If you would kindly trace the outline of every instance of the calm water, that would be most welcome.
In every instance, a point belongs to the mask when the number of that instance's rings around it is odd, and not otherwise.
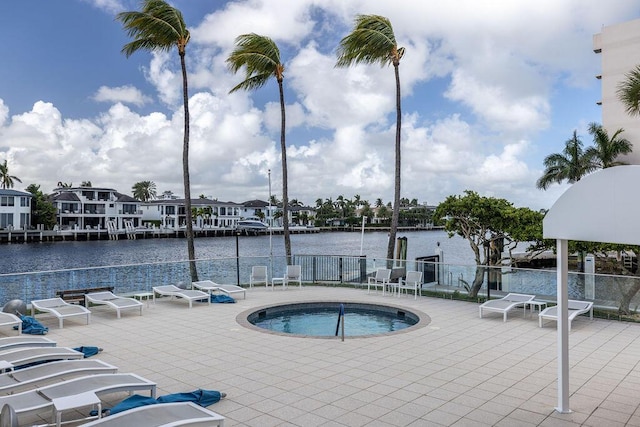
[[[186,240],[179,238],[106,241],[75,241],[0,245],[0,274],[21,272],[54,270],[95,266],[121,265],[154,262],[178,261],[187,259]],[[420,256],[434,255],[438,241],[444,253],[444,262],[455,264],[474,264],[473,254],[467,241],[458,237],[449,238],[444,231],[422,231],[416,232],[399,233],[397,237],[407,237],[408,244],[407,259],[412,260]],[[293,255],[360,255],[361,234],[354,232],[327,232],[311,234],[291,235],[292,251]],[[238,241],[239,257],[268,257],[272,246],[273,256],[284,256],[283,236],[273,236],[270,246],[270,236],[239,236]],[[236,256],[236,237],[211,237],[195,239],[196,255],[197,259],[207,259]],[[364,234],[362,254],[370,258],[385,259],[388,237],[386,232],[369,232]]]

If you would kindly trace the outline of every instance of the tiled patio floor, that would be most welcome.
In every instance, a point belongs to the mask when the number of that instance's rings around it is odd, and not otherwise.
[[[505,324],[501,314],[490,314],[479,320],[477,304],[432,298],[395,297],[367,294],[366,290],[311,286],[303,288],[275,289],[255,288],[247,291],[247,298],[234,304],[197,304],[190,310],[185,302],[162,299],[139,316],[133,310],[119,319],[105,307],[93,307],[92,323],[88,326],[80,319],[66,320],[64,329],[58,329],[57,320],[42,314],[37,318],[51,329],[48,336],[62,346],[92,345],[105,348],[98,358],[119,367],[121,372],[133,372],[158,383],[158,395],[204,388],[226,392],[228,397],[208,408],[225,416],[225,426],[517,426],[640,426],[640,325],[580,317],[574,321],[570,338],[570,415],[554,412],[557,401],[556,331],[554,323],[539,329],[536,315],[523,318],[521,310],[512,312]],[[235,316],[248,309],[283,302],[318,300],[390,303],[420,310],[430,316],[430,325],[410,332],[369,338],[325,339],[287,337],[254,331],[238,324]],[[114,395],[106,407],[127,396]]]

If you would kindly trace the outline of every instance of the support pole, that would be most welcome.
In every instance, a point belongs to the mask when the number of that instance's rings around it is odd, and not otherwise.
[[[558,405],[555,410],[560,413],[570,413],[569,404],[569,344],[568,311],[568,240],[557,239],[557,314],[558,378]]]

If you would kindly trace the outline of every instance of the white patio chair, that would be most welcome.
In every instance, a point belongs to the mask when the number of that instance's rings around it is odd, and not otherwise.
[[[259,284],[264,283],[268,287],[267,266],[254,266],[253,265],[249,283],[251,289],[254,284]]]
[[[375,276],[368,278],[368,294],[372,286],[376,291],[379,286],[382,290],[382,294],[384,295],[387,287],[389,286],[391,274],[391,269],[379,268],[376,272]]]
[[[91,311],[83,306],[67,303],[63,299],[58,297],[59,298],[53,298],[37,300],[31,300],[31,315],[34,316],[36,310],[42,312],[47,312],[52,314],[58,318],[59,322],[59,327],[63,329],[63,320],[66,318],[78,316],[86,316],[87,324],[90,324],[90,319]]]
[[[156,294],[164,296],[170,296],[172,300],[174,297],[181,298],[189,302],[189,308],[192,308],[193,301],[207,300],[208,304],[211,305],[209,294],[205,292],[198,290],[188,290],[182,289],[174,285],[166,285],[162,286],[157,286],[152,288],[154,293],[153,298],[154,306],[156,301]]]
[[[526,303],[534,299],[535,295],[512,293],[510,293],[499,299],[495,299],[487,301],[479,306],[479,315],[481,319],[484,311],[491,311],[498,312],[503,314],[503,322],[506,322],[508,312],[517,307],[523,307],[524,313],[522,314],[526,314]]]
[[[22,332],[22,320],[17,316],[11,313],[0,312],[0,326],[8,326],[12,327],[17,326],[18,334],[19,336]]]
[[[417,299],[418,294],[421,289],[423,272],[419,271],[407,271],[405,279],[400,278],[398,285],[398,297],[403,290],[407,296],[409,291],[413,291],[414,295],[414,299]]]
[[[139,309],[140,315],[142,314],[143,303],[137,299],[118,296],[108,291],[104,291],[102,292],[96,292],[85,294],[85,304],[88,308],[90,303],[100,305],[105,305],[115,310],[117,314],[117,318],[121,318],[121,310],[128,309]]]
[[[588,301],[568,300],[568,312],[569,332],[571,328],[572,321],[578,316],[585,313],[589,313],[591,321],[593,318],[593,302]],[[557,323],[558,313],[558,306],[554,306],[552,307],[548,307],[539,314],[539,327],[543,328],[543,321],[544,319],[556,321]]]
[[[208,292],[210,296],[216,291],[220,291],[228,296],[232,296],[234,294],[242,294],[246,300],[246,290],[240,286],[229,284],[219,284],[209,280],[202,281],[192,282],[192,288],[194,287],[200,290]]]

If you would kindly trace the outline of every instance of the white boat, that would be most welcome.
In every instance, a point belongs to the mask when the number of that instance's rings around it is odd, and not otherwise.
[[[256,219],[244,219],[237,222],[236,229],[238,230],[242,230],[257,231],[264,230],[268,229],[268,225]]]

